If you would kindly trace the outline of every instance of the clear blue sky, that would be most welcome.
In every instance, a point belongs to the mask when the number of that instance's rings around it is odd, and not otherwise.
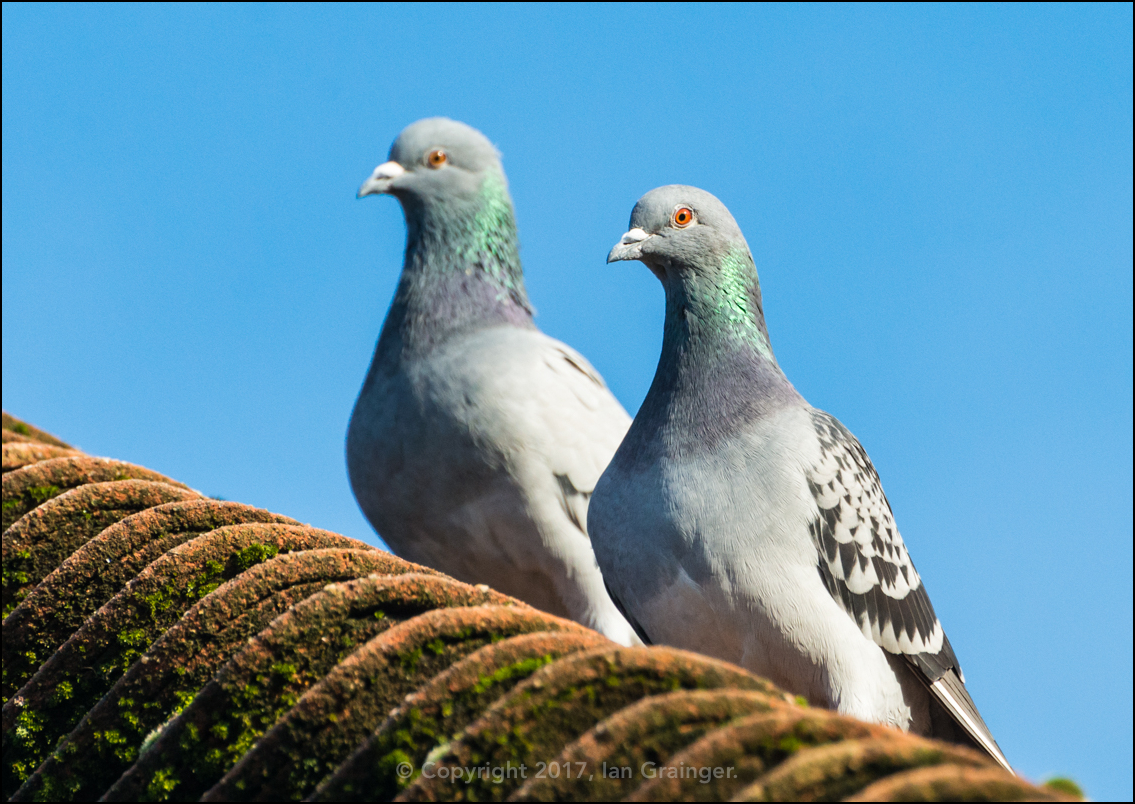
[[[877,466],[902,531],[965,668],[972,694],[1011,760],[1032,779],[1069,773],[1096,799],[1132,797],[1132,5],[633,7],[3,6],[3,408],[93,452],[147,465],[211,494],[251,503],[375,542],[347,487],[343,433],[400,268],[405,227],[396,201],[353,196],[406,123],[445,114],[481,128],[501,149],[515,199],[530,293],[544,329],[586,353],[633,414],[652,379],[661,339],[662,288],[639,263],[604,264],[639,195],[660,184],[689,183],[711,190],[731,208],[755,253],[774,350],[788,376],[812,403],[837,415],[861,439]]]

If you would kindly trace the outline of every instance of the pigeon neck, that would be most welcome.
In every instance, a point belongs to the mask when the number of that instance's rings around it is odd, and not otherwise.
[[[764,316],[760,289],[754,263],[747,249],[732,248],[723,255],[718,266],[710,271],[692,269],[668,270],[664,281],[667,307],[665,337],[674,342],[705,348],[717,354],[738,353],[769,364],[779,375],[780,371],[771,349]]]
[[[383,340],[396,329],[400,346],[415,351],[426,350],[456,334],[502,325],[533,327],[533,312],[527,296],[519,257],[515,219],[503,178],[490,173],[483,182],[478,196],[468,202],[427,205],[407,210],[408,232],[404,266],[394,300],[383,331]]]
[[[650,462],[665,454],[686,456],[711,451],[734,436],[742,426],[802,399],[777,364],[769,346],[755,270],[747,253],[742,257],[732,252],[719,272],[665,270],[666,313],[662,351],[652,385],[628,435],[628,459]]]

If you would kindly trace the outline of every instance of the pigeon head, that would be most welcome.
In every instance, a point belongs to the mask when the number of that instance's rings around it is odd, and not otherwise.
[[[388,161],[378,166],[358,190],[358,197],[381,194],[393,195],[402,205],[407,225],[407,242],[402,275],[392,311],[396,318],[410,320],[423,343],[437,341],[446,332],[504,322],[531,327],[532,310],[525,291],[513,208],[499,154],[487,138],[471,126],[441,117],[420,120],[405,128],[391,146]]]
[[[630,228],[610,252],[607,261],[640,260],[662,281],[666,290],[668,323],[683,326],[685,321],[698,321],[698,331],[738,337],[774,363],[768,340],[757,273],[749,248],[737,223],[723,203],[706,191],[686,185],[667,185],[648,192],[636,204],[631,214]]]
[[[748,247],[736,222],[727,208],[715,196],[698,188],[682,185],[668,185],[648,192],[637,203],[632,211],[629,230],[611,251],[607,261],[638,260],[643,262],[665,282],[668,276],[691,271],[712,275],[731,252],[740,251],[748,254]]]
[[[486,178],[506,193],[504,176],[498,152],[484,135],[466,124],[446,118],[438,117],[420,120],[406,127],[396,139],[390,150],[388,161],[378,166],[359,189],[357,197],[378,194],[389,194],[399,199],[407,209],[457,203],[463,201],[475,202],[483,192]]]

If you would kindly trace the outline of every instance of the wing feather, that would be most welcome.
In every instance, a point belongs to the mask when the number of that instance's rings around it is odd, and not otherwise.
[[[820,447],[820,461],[809,470],[809,483],[818,511],[810,529],[819,554],[818,568],[828,590],[868,637],[885,649],[895,654],[942,653],[949,667],[958,665],[904,544],[874,468],[859,442],[833,416],[814,409],[811,413]]]
[[[536,409],[546,418],[541,429],[546,439],[544,453],[558,484],[565,512],[580,531],[586,534],[586,509],[595,486],[626,433],[631,419],[607,387],[602,378],[584,357],[569,347],[547,336],[542,336],[542,366],[535,392],[538,396]]]
[[[864,634],[889,653],[902,655],[916,671],[917,677],[971,741],[1008,770],[1012,770],[966,690],[961,669],[898,530],[877,473],[858,440],[831,415],[814,409],[811,414],[820,446],[820,460],[809,472],[809,483],[818,511],[809,529],[817,549],[819,574],[832,597],[848,614]]]

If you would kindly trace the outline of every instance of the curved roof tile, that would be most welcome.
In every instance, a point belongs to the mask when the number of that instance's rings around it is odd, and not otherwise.
[[[322,590],[330,582],[345,581],[377,573],[395,573],[415,570],[416,566],[374,549],[323,548],[279,555],[247,570],[200,600],[180,620],[167,630],[111,689],[12,799],[27,800],[46,797],[56,801],[96,800],[135,761],[147,736],[176,714],[234,653],[290,606]]]
[[[579,625],[508,599],[504,604],[431,610],[387,630],[351,654],[308,691],[202,800],[209,801],[290,800],[306,797],[364,741],[404,697],[478,648],[515,635],[556,629],[583,630]]]
[[[963,767],[988,768],[992,765],[987,758],[968,748],[923,740],[896,731],[887,734],[863,739],[849,739],[817,747],[810,751],[799,751],[733,795],[737,801],[751,801],[838,800],[859,791],[876,778],[911,768],[950,764]],[[693,789],[687,782],[684,789]]]
[[[553,760],[561,770],[569,765],[578,772],[570,776],[566,773],[529,779],[511,798],[524,801],[569,800],[611,801],[624,799],[641,785],[643,766],[658,767],[665,765],[673,754],[706,734],[747,715],[772,712],[785,705],[785,700],[767,693],[727,688],[711,690],[683,690],[645,698],[603,720],[567,747]],[[799,717],[799,712],[790,710],[790,716]],[[613,770],[608,774],[601,773],[606,767]]]
[[[953,764],[944,764],[904,771],[886,777],[847,797],[845,801],[881,802],[888,801],[922,802],[961,801],[1052,801],[1065,800],[1062,796],[1046,791],[1040,791],[1035,787],[1005,773],[999,768],[975,767]]]
[[[184,489],[188,487],[146,468],[116,460],[79,455],[44,460],[4,474],[2,480],[3,529],[7,529],[27,512],[46,501],[70,489],[87,484],[119,480],[138,479],[164,483]]]
[[[37,442],[67,448],[72,446],[52,435],[12,416],[4,410],[2,417],[3,443],[16,442]]]
[[[2,445],[2,471],[5,475],[10,472],[26,466],[53,458],[78,456],[83,454],[74,449],[36,442],[6,442]]]
[[[587,630],[571,630],[524,634],[486,645],[430,679],[392,711],[369,738],[324,781],[310,797],[315,801],[363,801],[392,799],[420,774],[420,770],[404,779],[397,774],[397,763],[406,762],[413,768],[420,769],[427,756],[465,728],[506,692],[544,666],[563,656],[608,644],[606,637]]]
[[[3,569],[3,613],[6,618],[30,591],[76,550],[107,527],[137,512],[165,503],[200,497],[196,492],[162,482],[132,479],[93,483],[75,487],[49,499],[24,515],[4,532],[2,553]]]
[[[771,684],[734,665],[689,652],[669,648],[639,649],[612,645],[567,657],[540,670],[506,695],[461,734],[438,760],[438,766],[431,779],[424,774],[400,795],[400,801],[448,800],[458,789],[451,782],[454,769],[484,765],[531,770],[538,774],[539,763],[555,759],[564,747],[609,715],[650,695],[681,689],[734,688],[755,691],[778,697],[784,695]],[[506,798],[523,784],[520,770],[515,776],[489,777],[477,776],[463,783],[465,794],[480,800]]]
[[[294,520],[237,503],[199,499],[160,505],[129,516],[105,529],[81,546],[36,586],[3,622],[3,668],[5,700],[28,679],[42,663],[92,615],[149,564],[174,547],[198,535],[226,525],[250,522],[271,522],[298,525]]]
[[[1066,795],[1019,780],[966,750],[796,704],[772,685],[732,665],[666,648],[619,648],[580,626],[549,616],[485,587],[474,587],[344,538],[240,505],[209,500],[149,469],[82,455],[61,440],[4,413],[4,611],[27,599],[4,620],[5,697],[23,687],[4,707],[4,793],[18,800],[161,799],[192,797],[262,799],[308,793],[321,800],[504,798],[575,800],[692,798],[857,798],[863,800],[1069,800]],[[507,762],[526,764],[528,773],[506,778]],[[702,782],[703,766],[723,774]],[[603,777],[603,762],[619,777]]]
[[[135,800],[160,780],[177,799],[197,798],[211,788],[297,701],[306,691],[373,636],[414,617],[441,607],[480,605],[485,603],[516,602],[488,589],[478,589],[441,575],[411,574],[395,576],[372,576],[343,584],[333,584],[280,616],[225,665],[187,708],[170,724],[107,794],[114,800]]]
[[[741,789],[802,751],[835,742],[900,734],[882,726],[865,723],[824,710],[810,710],[802,713],[794,707],[782,710],[753,715],[713,731],[672,756],[630,796],[630,800],[667,801],[693,796],[696,800],[729,800]],[[727,770],[715,778],[703,778],[719,767]]]
[[[4,777],[4,797],[10,796],[50,754],[57,740],[70,732],[91,708],[168,627],[172,626],[195,602],[245,570],[279,553],[323,547],[363,547],[360,543],[335,534],[303,526],[258,523],[226,526],[204,534],[169,551],[144,570],[95,614],[37,670],[3,708],[3,741],[5,762],[18,762],[26,772]],[[37,722],[34,729],[28,727],[33,712]],[[146,481],[118,481],[122,483],[140,483]]]

